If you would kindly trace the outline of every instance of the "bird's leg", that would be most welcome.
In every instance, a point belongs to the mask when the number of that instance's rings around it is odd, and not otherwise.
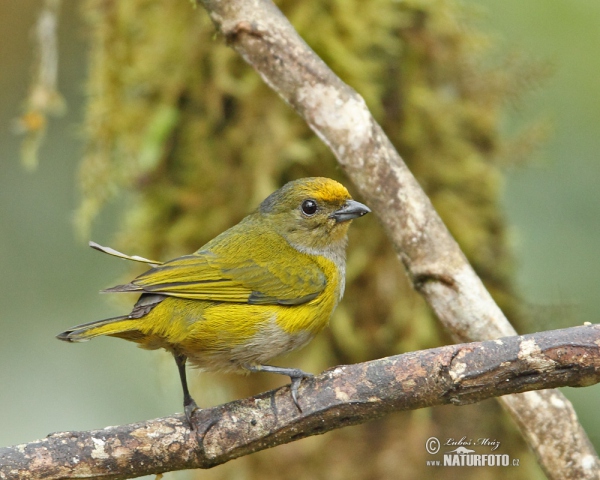
[[[298,388],[303,378],[309,378],[314,376],[299,369],[279,367],[267,365],[247,365],[246,369],[253,372],[266,372],[280,374],[289,376],[291,380],[291,385],[290,389],[292,398],[300,413],[303,413],[298,401]]]
[[[192,417],[195,410],[199,409],[191,396],[188,389],[186,374],[186,368],[185,368],[187,357],[182,354],[173,354],[178,368],[182,386],[183,390],[183,398],[184,412],[189,425],[192,430],[193,428]]]

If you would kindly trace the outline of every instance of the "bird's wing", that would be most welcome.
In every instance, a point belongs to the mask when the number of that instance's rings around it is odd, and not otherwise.
[[[218,243],[207,249],[169,261],[144,273],[130,283],[105,290],[107,292],[145,292],[190,299],[223,302],[292,305],[302,304],[313,299],[325,288],[326,278],[320,267],[307,255],[299,253],[280,238],[272,238],[271,234],[261,235],[261,249],[252,248],[251,259],[248,250],[253,240],[246,238],[244,242],[228,242]]]

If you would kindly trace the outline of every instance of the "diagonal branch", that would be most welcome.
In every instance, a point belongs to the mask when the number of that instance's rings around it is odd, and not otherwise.
[[[600,382],[600,325],[592,325],[483,342],[448,346],[390,357],[359,364],[336,367],[316,377],[304,380],[300,391],[303,413],[299,413],[291,399],[287,386],[254,397],[201,411],[194,416],[195,432],[185,426],[185,417],[181,415],[92,431],[56,433],[33,443],[0,449],[0,479],[11,480],[77,478],[118,479],[192,468],[209,468],[257,451],[350,425],[358,424],[393,412],[446,404],[463,405],[506,394],[559,386],[585,386]],[[552,392],[554,414],[561,414],[560,398]]]
[[[489,294],[433,208],[429,200],[367,108],[362,97],[341,81],[298,35],[292,26],[270,0],[201,0],[213,22],[229,43],[262,77],[264,81],[295,109],[315,132],[330,148],[363,197],[379,218],[393,243],[416,289],[423,295],[437,315],[458,341],[486,340],[515,334],[514,329]],[[500,400],[514,418],[549,478],[596,478],[589,471],[600,471],[600,462],[569,401],[558,392],[539,392],[535,394],[505,397]],[[562,411],[557,415],[556,404],[562,405]]]

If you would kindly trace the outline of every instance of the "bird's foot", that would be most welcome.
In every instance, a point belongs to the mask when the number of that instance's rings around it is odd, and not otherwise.
[[[298,401],[298,389],[301,383],[304,378],[309,378],[313,377],[313,375],[298,369],[294,369],[298,373],[293,375],[291,374],[289,375],[291,380],[290,392],[291,392],[292,399],[297,408],[300,413],[302,413],[302,409]]]
[[[184,402],[184,413],[186,417],[187,423],[191,430],[195,430],[194,429],[193,417],[195,412],[200,409],[197,405],[194,400],[190,398],[185,404]]]
[[[291,380],[291,384],[290,388],[292,399],[301,414],[302,410],[298,401],[298,389],[301,383],[302,379],[313,377],[313,375],[299,369],[282,367],[277,367],[269,365],[247,365],[245,368],[250,371],[257,372],[266,372],[280,374],[289,376]]]

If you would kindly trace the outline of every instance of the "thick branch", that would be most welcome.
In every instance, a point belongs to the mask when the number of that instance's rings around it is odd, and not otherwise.
[[[341,81],[298,35],[287,20],[270,0],[201,0],[214,23],[227,40],[279,95],[288,102],[331,149],[368,204],[378,216],[393,243],[417,290],[423,295],[437,315],[458,341],[475,341],[514,335],[515,331],[491,297],[435,211],[429,200],[367,108],[361,96]],[[504,397],[501,401],[517,422],[549,478],[592,478],[587,467],[592,457],[595,471],[600,471],[600,461],[581,426],[569,401],[558,392],[540,392],[530,395]],[[556,404],[562,405],[562,412],[557,415]]]
[[[121,479],[184,469],[211,467],[250,453],[350,425],[359,424],[392,412],[446,404],[465,405],[499,395],[560,386],[585,386],[600,382],[600,325],[592,325],[483,342],[457,345],[409,353],[364,363],[337,367],[302,383],[299,397],[304,412],[299,413],[291,399],[288,386],[250,398],[199,412],[195,417],[195,431],[188,430],[183,415],[92,431],[56,433],[36,442],[0,449],[0,479],[11,480],[77,478]],[[562,413],[561,398],[553,395],[552,408],[557,416]],[[593,468],[593,457],[587,461]]]

